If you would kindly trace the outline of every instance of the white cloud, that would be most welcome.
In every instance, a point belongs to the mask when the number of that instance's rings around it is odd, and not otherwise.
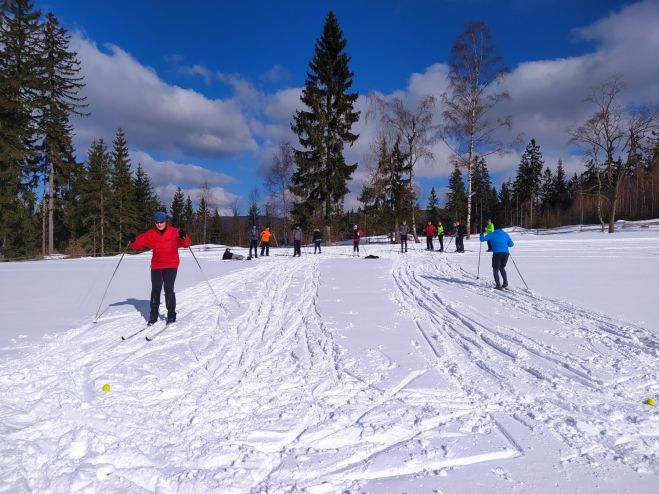
[[[85,148],[93,138],[112,136],[119,127],[124,128],[131,147],[159,151],[175,155],[195,155],[221,158],[245,151],[254,151],[257,146],[239,104],[232,100],[211,99],[195,91],[168,84],[161,80],[153,69],[143,66],[129,54],[115,45],[107,45],[108,52],[100,51],[97,46],[79,34],[73,34],[71,42],[72,48],[77,51],[86,85],[83,93],[87,98],[91,116],[76,120],[77,140]]]

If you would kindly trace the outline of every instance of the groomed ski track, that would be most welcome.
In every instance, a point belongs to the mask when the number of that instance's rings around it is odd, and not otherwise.
[[[277,255],[242,263],[236,272],[210,279],[221,308],[205,282],[178,292],[178,320],[149,343],[141,336],[122,342],[120,338],[144,328],[144,318],[133,310],[70,331],[3,364],[0,379],[0,492],[435,492],[452,492],[450,485],[459,478],[460,492],[553,492],[570,488],[571,476],[592,477],[592,492],[653,492],[659,473],[659,419],[656,413],[640,414],[639,407],[658,373],[659,337],[653,331],[525,289],[510,264],[511,291],[492,291],[488,256],[484,256],[480,280],[453,261],[457,255],[417,250],[403,255],[387,246],[366,246],[379,260],[350,257],[348,248],[324,248],[322,256],[305,253],[299,258]],[[100,391],[104,383],[111,384],[111,392]]]

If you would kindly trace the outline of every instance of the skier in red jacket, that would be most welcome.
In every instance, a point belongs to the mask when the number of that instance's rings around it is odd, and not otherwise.
[[[428,221],[426,226],[424,227],[423,232],[426,236],[427,244],[426,250],[434,250],[433,242],[433,238],[437,231],[436,227],[432,223],[431,221]]]
[[[191,246],[192,242],[189,236],[187,236],[185,230],[167,225],[167,216],[165,212],[156,212],[154,215],[155,227],[137,236],[131,234],[127,237],[133,250],[153,249],[151,264],[151,277],[152,289],[150,299],[150,313],[148,324],[152,326],[158,319],[161,291],[164,284],[168,324],[176,321],[176,301],[174,287],[178,267],[180,262],[178,252],[178,248],[182,247],[186,248]]]

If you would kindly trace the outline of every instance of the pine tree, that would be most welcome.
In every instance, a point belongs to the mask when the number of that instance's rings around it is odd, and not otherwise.
[[[453,221],[464,221],[466,214],[466,208],[467,204],[466,199],[466,192],[461,170],[456,163],[454,166],[454,170],[449,179],[446,204],[446,208]]]
[[[544,164],[539,145],[537,145],[535,139],[531,139],[523,154],[518,168],[514,186],[516,198],[522,208],[518,212],[521,219],[522,215],[523,206],[527,205],[530,216],[530,218],[526,225],[529,227],[533,227],[533,214],[535,207],[536,199],[540,191],[541,180],[541,176]]]
[[[207,204],[205,197],[202,196],[200,199],[199,206],[196,213],[196,222],[198,226],[197,230],[199,233],[200,240],[202,244],[207,244],[207,229],[208,221],[210,217],[210,211]]]
[[[212,221],[210,232],[210,242],[214,244],[218,244],[222,243],[222,233],[223,235],[221,217],[218,210],[216,208],[214,214]]]
[[[116,246],[120,249],[124,248],[126,244],[125,239],[126,234],[135,231],[138,222],[135,204],[135,189],[131,173],[131,164],[128,152],[127,142],[123,131],[120,127],[117,131],[113,144],[113,149],[111,161],[112,165],[113,215],[113,225],[116,229]]]
[[[170,209],[170,222],[173,226],[182,227],[184,226],[184,196],[180,187],[178,187],[173,197],[172,203]]]
[[[555,178],[549,167],[546,167],[542,175],[540,191],[540,204],[542,212],[546,214],[554,209],[556,205]]]
[[[182,227],[188,230],[190,230],[193,225],[194,219],[194,213],[192,201],[189,194],[186,199],[184,207],[182,213]]]
[[[107,243],[107,236],[110,224],[109,218],[110,188],[110,176],[111,172],[110,157],[105,142],[100,139],[92,142],[88,151],[86,165],[80,193],[80,205],[83,212],[81,220],[85,233],[82,240],[88,251],[95,255],[99,252],[101,256],[105,255]]]
[[[434,187],[432,187],[431,190],[428,201],[427,209],[429,213],[431,222],[436,225],[438,221],[439,217],[438,205],[439,205],[438,199]]]
[[[492,210],[496,201],[496,195],[493,197],[491,189],[491,180],[485,159],[477,155],[474,159],[474,163],[472,177],[472,193],[474,196],[471,201],[472,205],[472,212],[471,217],[476,219],[474,222],[483,220],[483,213],[486,219],[492,217]],[[484,225],[481,224],[476,230],[480,232]],[[470,225],[470,230],[474,230]]]
[[[55,208],[61,209],[64,205],[62,200],[65,193],[64,188],[71,184],[71,179],[78,165],[75,161],[72,141],[73,129],[69,122],[70,115],[87,115],[80,110],[85,107],[84,98],[77,95],[84,86],[83,78],[78,76],[80,69],[79,62],[76,58],[76,53],[69,50],[70,37],[60,25],[56,16],[49,12],[44,27],[41,48],[42,68],[43,72],[40,83],[40,92],[39,105],[40,109],[39,130],[42,137],[41,146],[43,174],[47,179],[48,186],[43,188],[48,200],[46,209],[48,213],[48,252],[53,253],[55,246]]]
[[[136,230],[143,231],[150,228],[153,223],[152,219],[155,212],[160,210],[160,206],[159,201],[154,191],[150,177],[143,169],[140,163],[138,163],[133,184],[135,192]]]
[[[353,75],[348,66],[350,58],[344,51],[347,44],[334,13],[330,11],[327,16],[321,38],[316,43],[314,56],[310,64],[301,99],[307,109],[296,111],[292,129],[298,137],[302,150],[293,150],[297,169],[293,175],[291,191],[300,199],[294,206],[293,212],[296,220],[304,226],[310,222],[312,217],[321,217],[327,224],[341,212],[344,196],[348,193],[347,183],[358,164],[349,165],[345,163],[343,152],[345,144],[352,145],[359,136],[351,132],[352,125],[359,119],[359,112],[352,111],[359,93],[349,93]]]
[[[35,9],[31,0],[14,0],[6,3],[0,17],[0,253],[9,257],[27,255],[33,242],[28,236],[34,234],[32,214],[35,208],[35,196],[34,189],[38,180],[37,129],[33,114],[37,112],[40,86],[41,63],[38,50],[41,31],[39,21],[42,13]]]
[[[571,201],[568,189],[568,185],[566,179],[565,169],[564,168],[561,160],[558,161],[557,169],[554,186],[557,204],[558,208],[562,211],[566,210],[570,205]]]

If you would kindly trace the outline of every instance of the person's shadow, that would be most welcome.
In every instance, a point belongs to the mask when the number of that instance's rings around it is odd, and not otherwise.
[[[117,306],[132,305],[139,312],[140,312],[145,319],[149,319],[148,318],[150,311],[150,300],[141,300],[130,298],[124,301],[111,304],[109,303],[110,307]]]

